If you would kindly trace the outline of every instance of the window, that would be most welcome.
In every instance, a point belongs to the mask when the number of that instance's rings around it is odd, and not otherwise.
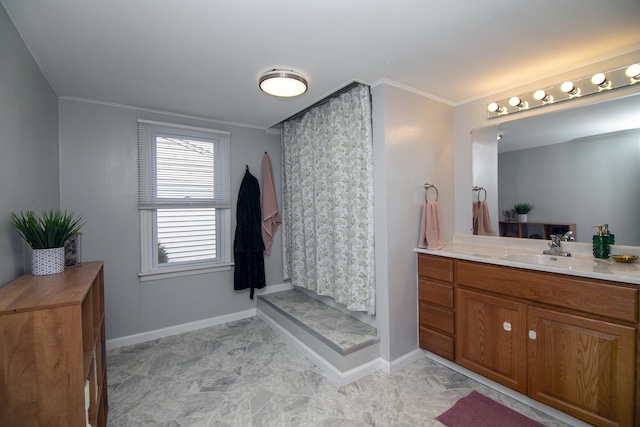
[[[139,120],[139,204],[141,223],[141,279],[146,280],[174,275],[193,274],[230,265],[230,174],[230,136],[228,132]]]

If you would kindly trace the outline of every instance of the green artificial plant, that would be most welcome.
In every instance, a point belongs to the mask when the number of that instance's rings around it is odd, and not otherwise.
[[[533,205],[532,205],[528,203],[516,203],[513,207],[517,214],[526,214],[533,209]]]
[[[11,216],[11,224],[25,241],[30,245],[32,249],[49,249],[63,247],[66,241],[72,236],[79,231],[86,222],[82,216],[77,216],[72,212],[67,214],[67,211],[53,210],[42,212],[42,216],[38,216],[35,212],[29,210],[25,213],[20,212],[19,216],[14,213]]]

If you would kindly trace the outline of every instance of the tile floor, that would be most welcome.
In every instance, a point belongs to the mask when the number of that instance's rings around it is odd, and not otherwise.
[[[265,427],[334,426],[346,427],[357,426],[442,426],[434,418],[474,389],[548,426],[567,425],[476,382],[425,357],[393,375],[377,372],[344,387],[336,387],[309,361],[298,353],[257,317],[108,351],[109,411],[108,426],[217,426]]]

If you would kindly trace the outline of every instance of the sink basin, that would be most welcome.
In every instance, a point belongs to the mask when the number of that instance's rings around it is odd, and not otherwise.
[[[510,261],[554,267],[571,269],[580,268],[592,268],[597,265],[595,261],[586,260],[569,257],[556,256],[539,254],[508,254],[502,257],[502,259]]]

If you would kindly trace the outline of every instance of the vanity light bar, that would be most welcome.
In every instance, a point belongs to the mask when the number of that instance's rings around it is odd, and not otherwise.
[[[565,82],[559,85],[552,86],[521,95],[508,98],[488,104],[487,109],[487,118],[494,118],[542,106],[598,93],[635,84],[640,82],[640,64],[633,64],[593,75]]]

